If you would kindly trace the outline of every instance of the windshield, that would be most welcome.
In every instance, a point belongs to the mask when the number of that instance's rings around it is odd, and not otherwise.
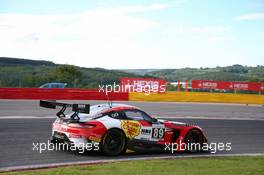
[[[90,112],[89,114],[83,113],[79,113],[78,116],[79,116],[81,121],[89,120],[99,116],[103,111],[109,108],[108,104],[107,106],[103,104],[104,105],[94,105],[90,106]],[[73,114],[75,113],[73,112],[71,113],[70,114],[65,117],[68,118]]]

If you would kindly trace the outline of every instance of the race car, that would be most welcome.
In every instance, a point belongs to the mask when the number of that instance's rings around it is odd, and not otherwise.
[[[202,151],[199,149],[193,149],[193,145],[202,144],[207,143],[207,139],[202,129],[196,125],[191,125],[180,122],[170,121],[153,118],[141,109],[134,106],[123,104],[114,104],[110,103],[94,105],[90,106],[89,104],[73,104],[61,103],[54,101],[40,101],[40,107],[52,108],[61,107],[61,109],[57,114],[57,118],[52,125],[52,130],[51,143],[69,143],[75,145],[76,147],[90,143],[97,144],[99,148],[98,149],[106,155],[118,155],[126,152],[127,148],[132,151],[157,149],[163,151],[171,144],[177,144],[176,151]],[[64,113],[67,108],[72,108],[73,113],[66,115]],[[186,146],[187,144],[192,146]]]

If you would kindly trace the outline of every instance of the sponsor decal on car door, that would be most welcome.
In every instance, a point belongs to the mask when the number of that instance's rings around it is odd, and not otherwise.
[[[149,126],[142,126],[140,130],[140,134],[135,138],[138,139],[144,140],[155,141],[162,140],[164,138],[165,132],[165,126],[161,124],[153,124]]]

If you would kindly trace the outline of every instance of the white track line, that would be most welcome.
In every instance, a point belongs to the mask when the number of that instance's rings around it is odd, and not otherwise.
[[[256,121],[260,120],[260,121],[264,120],[264,118],[245,118],[231,117],[227,118],[223,117],[209,117],[201,116],[197,117],[191,116],[179,117],[161,116],[153,116],[156,118],[164,119],[164,118],[169,120],[170,118],[175,119],[202,119],[217,120],[258,120]]]
[[[164,119],[201,119],[218,120],[242,120],[263,121],[264,119],[264,118],[245,118],[231,117],[227,118],[223,117],[212,117],[198,116],[200,117],[188,116],[181,117],[173,116],[156,116],[154,115],[153,117],[162,119],[166,118]],[[55,116],[0,116],[0,120],[3,119],[53,119],[51,118],[55,119],[57,117]]]
[[[88,165],[99,164],[107,163],[120,162],[135,160],[144,160],[163,159],[170,159],[189,158],[201,158],[220,157],[229,157],[248,156],[264,156],[264,153],[256,153],[248,154],[245,153],[241,154],[223,154],[199,155],[192,155],[172,156],[161,156],[149,157],[129,158],[114,159],[102,160],[79,161],[60,163],[55,163],[43,164],[33,165],[19,166],[15,166],[3,168],[0,168],[0,172],[16,171],[27,170],[41,169],[48,168],[54,168],[64,166]]]
[[[53,116],[0,116],[0,119],[47,119],[54,118],[55,120],[56,116],[55,115]]]

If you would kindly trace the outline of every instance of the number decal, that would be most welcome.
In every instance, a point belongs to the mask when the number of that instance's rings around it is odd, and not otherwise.
[[[165,128],[153,128],[152,131],[152,138],[158,138],[159,139],[164,137],[165,132]]]

